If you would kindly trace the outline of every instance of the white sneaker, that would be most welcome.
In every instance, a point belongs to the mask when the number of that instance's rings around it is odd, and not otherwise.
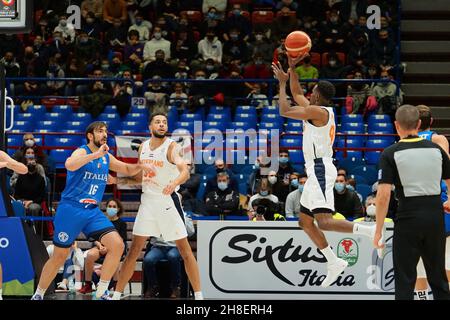
[[[332,263],[327,265],[328,273],[327,271],[327,276],[324,280],[321,285],[324,289],[325,288],[331,285],[345,269],[348,265],[348,262],[342,259],[338,258],[337,259],[334,263]]]
[[[64,282],[60,282],[57,284],[57,288],[55,290],[56,292],[60,292],[69,291],[67,286]]]

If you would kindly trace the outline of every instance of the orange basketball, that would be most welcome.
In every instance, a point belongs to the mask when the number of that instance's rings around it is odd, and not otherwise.
[[[302,31],[293,31],[286,37],[285,42],[285,47],[289,55],[293,58],[295,58],[306,53],[310,51],[312,45],[310,37],[306,33]]]

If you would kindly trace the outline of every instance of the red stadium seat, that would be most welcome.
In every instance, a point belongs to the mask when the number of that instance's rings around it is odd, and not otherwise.
[[[200,23],[202,20],[202,15],[201,11],[194,11],[188,10],[190,11],[183,11],[179,14],[182,15],[186,15],[189,21],[193,23]]]
[[[258,24],[268,24],[272,23],[274,17],[274,13],[271,11],[253,11],[252,14],[252,23],[253,25]]]
[[[346,63],[346,57],[345,53],[341,52],[336,52],[336,54],[338,57],[341,63],[344,64]],[[326,52],[322,54],[322,66],[325,66],[328,62],[328,60],[329,52]]]
[[[248,11],[242,10],[241,13],[241,15],[249,19],[250,19],[250,13]],[[233,11],[229,11],[227,15],[229,17],[231,17],[233,15]]]
[[[318,67],[321,67],[321,54],[319,53],[313,52],[308,53],[310,54],[311,58],[311,64],[312,64]]]
[[[296,17],[296,11],[290,11],[289,14],[291,16]],[[281,10],[280,12],[279,10],[276,14],[276,17],[280,17],[282,14]]]

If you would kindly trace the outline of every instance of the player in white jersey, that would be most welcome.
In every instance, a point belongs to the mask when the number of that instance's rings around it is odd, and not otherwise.
[[[301,199],[301,212],[299,216],[299,225],[306,233],[327,259],[327,276],[322,283],[322,287],[327,287],[335,281],[348,265],[347,261],[336,257],[328,243],[322,230],[362,234],[373,238],[375,233],[375,225],[370,226],[331,218],[334,211],[334,196],[333,189],[337,175],[337,171],[332,160],[333,152],[332,148],[336,131],[333,109],[328,106],[335,93],[334,85],[327,81],[320,81],[313,89],[310,101],[304,97],[295,69],[296,64],[303,59],[306,55],[294,60],[288,56],[289,66],[288,73],[284,72],[280,64],[273,64],[272,68],[280,86],[279,99],[280,114],[285,117],[303,121],[303,150],[305,161],[305,166],[308,179],[304,186],[304,190]],[[287,98],[286,88],[288,79],[294,101],[299,105],[291,106]],[[317,226],[313,223],[317,220]]]
[[[181,154],[181,148],[176,142],[166,137],[168,127],[167,116],[159,113],[151,116],[149,127],[152,137],[141,145],[139,149],[139,162],[152,169],[145,170],[130,183],[135,184],[137,180],[142,182],[141,204],[134,224],[132,244],[121,268],[113,299],[119,299],[127,283],[134,273],[136,261],[143,249],[149,237],[161,237],[166,241],[174,241],[184,261],[185,269],[192,286],[197,300],[203,299],[200,287],[200,277],[197,263],[187,239],[187,233],[184,221],[184,215],[178,192],[179,186],[189,179],[189,169]]]

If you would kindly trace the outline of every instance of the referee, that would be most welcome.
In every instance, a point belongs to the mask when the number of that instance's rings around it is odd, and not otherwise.
[[[383,151],[379,164],[379,181],[376,200],[376,231],[374,242],[375,248],[380,248],[384,245],[378,245],[382,235],[382,231],[390,199],[392,183],[394,184],[399,203],[395,220],[393,240],[393,257],[395,284],[395,299],[400,300],[413,300],[416,277],[416,267],[420,257],[423,259],[428,281],[433,292],[434,299],[450,300],[450,294],[445,269],[445,246],[444,213],[441,201],[441,178],[450,188],[450,161],[446,153],[436,144],[418,137],[418,131],[420,126],[419,111],[415,106],[405,105],[397,109],[395,125],[401,140]]]

